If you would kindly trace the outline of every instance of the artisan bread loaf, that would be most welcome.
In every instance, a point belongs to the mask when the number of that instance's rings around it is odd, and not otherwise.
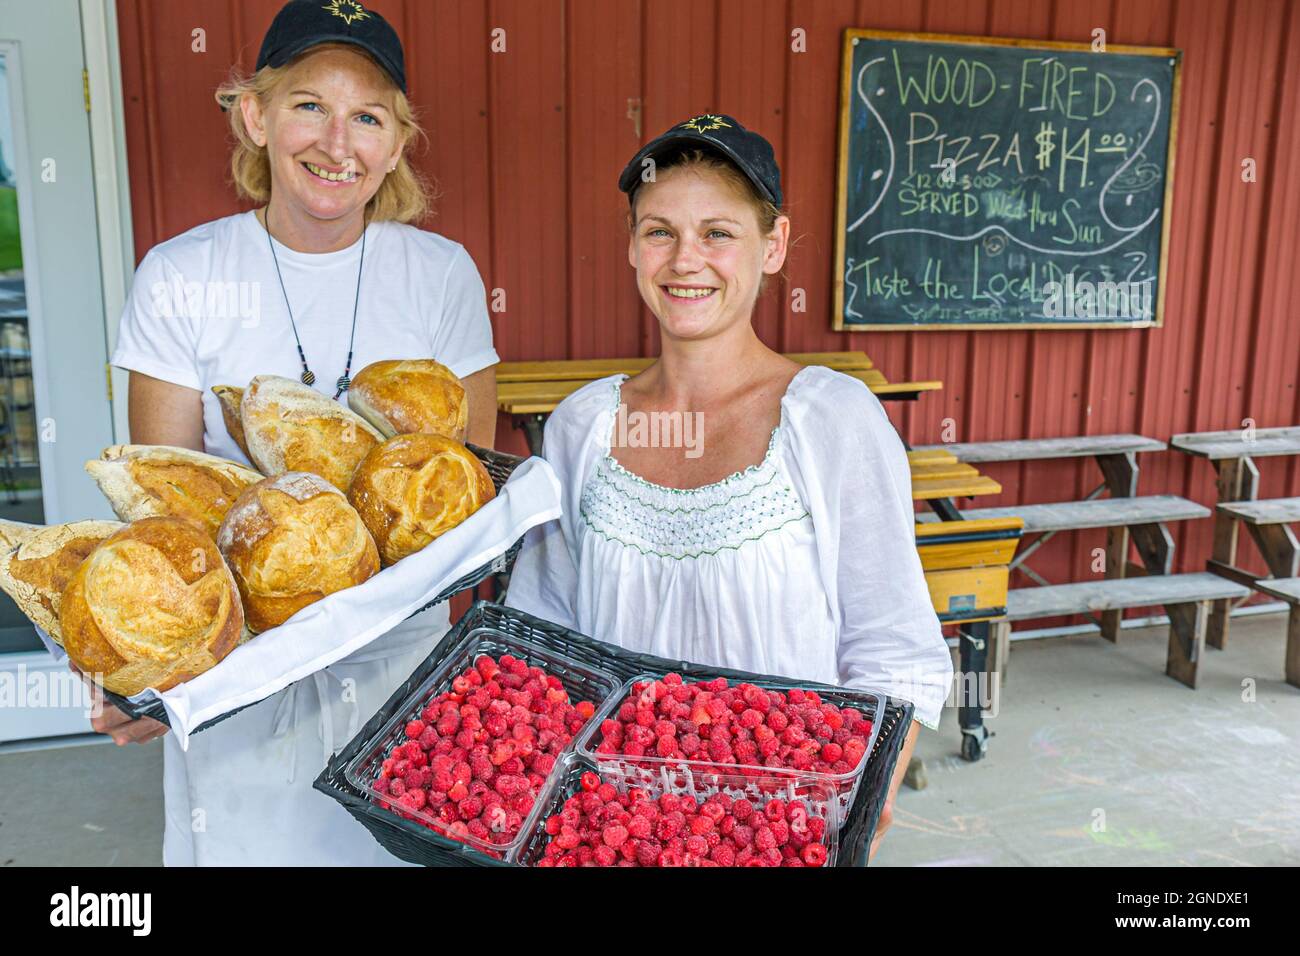
[[[230,436],[248,459],[252,460],[246,443],[241,416],[241,405],[244,388],[226,385],[216,385],[211,389],[218,399],[224,423]]]
[[[120,520],[129,521],[158,516],[171,516],[193,521],[210,536],[214,536],[226,512],[242,490],[264,476],[232,461],[179,447],[144,445],[116,445],[105,449],[100,459],[87,462],[85,468],[96,481]]]
[[[370,449],[383,440],[383,435],[358,415],[304,384],[280,376],[262,375],[254,378],[245,391],[241,403],[241,418],[250,457],[264,475],[275,476],[290,472],[307,472],[318,475],[342,491],[346,490],[357,465]]]
[[[39,531],[45,527],[44,525],[21,522],[5,519],[0,519],[0,552],[12,550],[33,536]]]
[[[64,590],[81,563],[102,541],[123,527],[118,521],[85,520],[40,527],[18,546],[0,554],[0,586],[31,621],[58,643],[63,643],[59,615]]]
[[[71,661],[109,690],[126,697],[150,687],[164,691],[211,668],[233,650],[241,635],[243,616],[235,583],[211,537],[191,521],[173,517],[152,517],[133,522],[104,540],[77,569],[64,592],[60,612],[65,648]]]
[[[373,448],[358,468],[347,496],[376,541],[385,566],[393,564],[462,522],[495,496],[494,484],[480,460],[461,443],[442,436],[419,433],[396,436]]]
[[[249,629],[255,634],[278,625],[302,608],[334,592],[363,582],[380,570],[379,558],[374,541],[355,510],[339,490],[319,476],[299,471],[261,480],[244,491],[227,514],[217,535],[217,545],[231,568],[242,597]]]
[[[459,379],[446,367],[431,359],[388,360],[372,363],[360,371],[352,381],[348,394],[349,406],[387,437],[409,433],[431,433],[463,441],[466,435],[468,408],[464,389]]]

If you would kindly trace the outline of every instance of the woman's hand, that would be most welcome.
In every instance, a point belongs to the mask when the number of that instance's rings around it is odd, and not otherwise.
[[[920,725],[913,720],[909,729],[890,782],[887,798],[875,831],[869,853],[869,860],[874,857],[886,832],[892,824],[894,804],[897,792],[906,774],[919,731]]]
[[[97,733],[108,734],[119,747],[130,743],[144,743],[161,736],[169,730],[168,725],[149,718],[133,719],[116,707],[105,703],[102,690],[97,684],[90,680],[74,665],[70,664],[70,669],[81,677],[90,689],[92,704],[91,728]]]

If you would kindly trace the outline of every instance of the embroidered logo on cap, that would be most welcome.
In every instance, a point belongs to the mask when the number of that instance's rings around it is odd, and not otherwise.
[[[702,133],[730,126],[722,117],[710,114],[704,114],[693,118],[682,124],[681,127]]]
[[[331,0],[322,8],[330,13],[343,19],[349,27],[354,21],[370,18],[371,14],[363,8],[359,0]]]

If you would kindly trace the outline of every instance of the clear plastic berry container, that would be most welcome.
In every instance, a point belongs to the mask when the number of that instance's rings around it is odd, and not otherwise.
[[[657,799],[665,793],[688,795],[702,801],[718,793],[725,793],[734,799],[745,798],[754,802],[755,792],[763,794],[763,803],[755,803],[755,811],[760,813],[767,800],[777,798],[789,803],[799,801],[811,815],[826,820],[822,838],[813,841],[827,850],[823,867],[835,866],[839,848],[838,835],[842,820],[835,792],[827,783],[804,776],[749,777],[736,774],[711,774],[708,780],[698,778],[685,768],[677,769],[661,768],[653,782],[648,781],[645,774],[633,768],[600,765],[577,753],[572,753],[558,765],[524,826],[523,839],[509,860],[520,866],[536,866],[543,857],[551,837],[545,830],[546,819],[559,812],[568,798],[581,791],[581,776],[590,770],[624,794],[632,787],[642,788],[650,798]]]
[[[884,722],[886,699],[884,695],[869,691],[818,686],[812,683],[775,678],[753,679],[734,684],[747,683],[769,691],[811,690],[817,693],[822,702],[860,711],[871,722],[872,728],[863,755],[850,771],[836,774],[791,768],[775,768],[760,764],[720,764],[704,758],[632,756],[598,753],[596,749],[602,737],[600,724],[615,714],[622,703],[631,697],[634,684],[662,679],[664,675],[647,673],[629,679],[586,724],[576,740],[575,753],[598,766],[602,772],[622,773],[648,787],[679,775],[693,786],[708,787],[710,780],[726,778],[732,786],[743,786],[743,781],[750,780],[751,799],[763,798],[762,782],[770,778],[798,778],[823,783],[837,797],[838,819],[843,820],[851,807]],[[710,677],[696,678],[686,682],[693,684],[709,681]]]
[[[377,804],[398,813],[396,798],[377,789],[383,762],[397,745],[405,741],[405,725],[418,716],[430,699],[451,689],[453,680],[469,668],[481,654],[498,659],[504,654],[512,655],[559,678],[572,702],[591,701],[597,714],[608,705],[609,698],[617,693],[622,683],[617,676],[525,639],[490,628],[477,628],[469,632],[423,682],[396,706],[376,734],[361,746],[357,754],[343,769],[346,781]],[[494,857],[508,859],[522,842],[531,813],[525,815],[517,834],[499,843],[479,839],[470,834],[452,834],[436,814],[403,806],[399,812],[422,823],[438,834],[457,840]],[[563,770],[565,756],[570,754],[576,742],[576,735],[560,754],[548,778],[533,796],[538,799],[552,779]]]

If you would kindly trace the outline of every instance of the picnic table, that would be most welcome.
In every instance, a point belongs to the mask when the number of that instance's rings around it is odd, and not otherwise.
[[[1227,578],[1254,586],[1254,579],[1235,568],[1240,524],[1244,521],[1252,527],[1261,551],[1272,568],[1287,561],[1284,552],[1286,543],[1281,522],[1262,520],[1246,504],[1258,500],[1259,473],[1255,458],[1300,455],[1300,426],[1178,434],[1171,438],[1170,446],[1187,454],[1209,460],[1216,472],[1217,504],[1235,507],[1216,507],[1213,543],[1208,569]],[[1230,600],[1218,600],[1212,607],[1205,641],[1212,647],[1223,649],[1226,643],[1229,617],[1233,604]],[[1295,671],[1300,676],[1300,663]]]
[[[505,362],[496,365],[498,409],[511,416],[516,426],[524,431],[530,454],[541,454],[545,421],[558,404],[587,383],[614,374],[635,375],[649,367],[656,358],[614,358],[604,359]],[[921,393],[942,389],[942,381],[889,382],[863,351],[818,353],[787,353],[787,358],[805,365],[822,365],[863,381],[882,400],[915,400]]]
[[[917,515],[921,527],[963,519],[980,522],[1018,517],[1023,521],[1023,533],[1039,535],[1010,561],[1008,570],[1019,568],[1038,583],[1048,601],[1033,601],[1032,589],[1008,590],[1002,616],[960,628],[960,667],[964,683],[983,670],[989,674],[992,697],[997,694],[1006,666],[1011,620],[1037,617],[1040,610],[1064,607],[1099,612],[1103,636],[1116,640],[1126,602],[1136,600],[1139,589],[1177,603],[1171,614],[1176,623],[1171,634],[1170,674],[1185,682],[1194,681],[1198,630],[1194,604],[1187,614],[1182,606],[1184,593],[1207,588],[1206,581],[1175,581],[1162,590],[1150,582],[1143,590],[1117,581],[1135,575],[1166,575],[1171,571],[1173,543],[1165,523],[1208,515],[1208,509],[1173,496],[1138,497],[1138,453],[1165,450],[1166,443],[1133,433],[1039,439],[1028,439],[921,446],[916,452],[946,455],[966,466],[987,463],[1093,457],[1103,479],[1083,501],[957,510],[951,500],[938,499],[929,502],[934,515]],[[1024,562],[1058,532],[1084,528],[1107,528],[1107,581],[1052,586]],[[979,703],[959,700],[959,721],[963,735],[963,756],[974,761],[985,753],[988,735]],[[1130,565],[1127,560],[1130,539],[1136,544],[1144,565]],[[1097,593],[1105,587],[1127,589],[1099,598]]]

